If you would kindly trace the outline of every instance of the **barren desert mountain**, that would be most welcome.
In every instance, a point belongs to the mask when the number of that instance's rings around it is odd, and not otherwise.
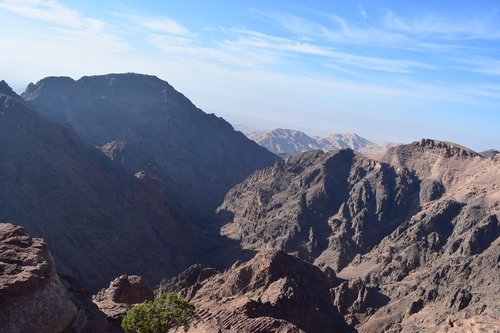
[[[46,240],[61,272],[80,279],[94,288],[101,287],[117,276],[123,274],[141,274],[149,281],[158,281],[167,275],[179,272],[190,264],[196,251],[190,244],[197,239],[196,228],[176,214],[163,195],[161,185],[142,171],[133,176],[123,172],[96,148],[83,142],[69,125],[59,125],[43,118],[16,98],[0,94],[0,218],[25,227],[28,233]]]
[[[500,151],[495,149],[492,149],[488,150],[480,152],[480,155],[487,158],[492,158],[499,154],[500,154]]]
[[[246,263],[237,262],[227,271],[200,279],[201,270],[192,270],[183,276],[193,282],[190,286],[185,284],[180,293],[196,306],[196,311],[199,319],[189,332],[220,333],[252,333],[262,332],[273,333],[289,333],[352,332],[333,304],[330,289],[339,283],[332,272],[328,275],[316,267],[281,251],[263,251]],[[194,272],[198,272],[198,279],[192,279]],[[179,280],[176,285],[182,285]]]
[[[312,137],[303,132],[298,130],[277,128],[269,131],[258,131],[246,132],[247,136],[258,144],[279,155],[297,155],[310,150],[322,150],[326,152],[331,150],[335,150],[349,148],[357,151],[369,149],[376,149],[378,145],[365,139],[358,135],[349,133],[341,134],[334,134],[324,137]]]
[[[76,81],[67,77],[49,77],[29,86],[22,96],[26,102],[45,116],[59,123],[68,122],[84,140],[96,146],[101,146],[106,154],[131,174],[143,170],[161,181],[169,201],[190,218],[201,224],[209,223],[214,210],[222,201],[227,190],[245,178],[253,171],[273,164],[277,157],[234,130],[230,124],[213,114],[206,114],[166,82],[156,77],[136,74],[108,74],[110,75],[84,77]]]
[[[419,142],[390,148],[384,154],[373,154],[371,159],[348,150],[326,153],[319,151],[308,152],[255,173],[228,193],[219,211],[227,220],[220,233],[239,242],[242,247],[254,250],[273,248],[284,249],[324,269],[331,268],[345,281],[344,287],[335,289],[336,304],[348,322],[361,332],[431,332],[450,329],[461,323],[478,327],[499,327],[500,309],[495,290],[500,290],[500,223],[500,161],[498,157],[486,158],[467,148],[451,143],[426,139]]]

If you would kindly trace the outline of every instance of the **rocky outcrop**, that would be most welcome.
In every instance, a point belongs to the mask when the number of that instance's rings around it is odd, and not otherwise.
[[[464,327],[498,327],[500,308],[492,290],[500,290],[498,259],[500,255],[500,158],[485,158],[471,150],[456,144],[425,139],[419,142],[388,149],[384,154],[375,153],[369,158],[346,151],[328,153],[308,152],[254,174],[229,192],[219,210],[226,222],[220,232],[248,249],[256,250],[272,247],[292,252],[324,269],[333,268],[344,281],[332,290],[335,304],[346,320],[360,332],[434,332],[440,329],[452,329],[446,318]]]
[[[324,273],[316,267],[281,251],[268,251],[257,254],[252,260],[244,263],[238,262],[228,271],[213,276],[201,282],[201,286],[192,294],[187,293],[189,301],[196,306],[196,311],[200,321],[194,324],[190,332],[226,332],[253,333],[260,332],[277,333],[306,332],[310,333],[329,332],[350,332],[349,328],[335,308],[330,293],[330,288],[335,287],[338,281],[335,277]]]
[[[114,327],[117,332],[121,326],[121,320],[126,313],[134,304],[143,303],[144,301],[153,300],[154,296],[152,290],[145,286],[142,276],[130,276],[122,275],[111,282],[108,288],[101,290],[98,294],[93,297],[93,301],[104,314],[105,314],[110,327]]]
[[[242,180],[255,170],[272,164],[277,157],[233,129],[230,124],[214,115],[204,113],[166,82],[156,77],[129,73],[84,77],[76,81],[65,77],[49,77],[29,86],[22,96],[26,102],[47,117],[59,123],[68,122],[84,140],[96,146],[103,146],[103,150],[126,170],[133,174],[143,170],[163,183],[168,200],[191,219],[203,224],[210,224],[215,209],[223,199],[224,194],[234,185]]]
[[[419,182],[411,173],[403,169],[397,170],[386,164],[373,161],[355,155],[352,150],[343,150],[328,153],[313,151],[288,159],[283,163],[256,173],[230,191],[218,211],[229,218],[221,230],[222,234],[240,242],[244,248],[258,250],[269,246],[296,253],[302,258],[315,263],[321,267],[327,266],[340,270],[358,254],[369,250],[399,225],[418,208]]]
[[[156,283],[163,277],[177,273],[192,264],[198,249],[191,247],[192,242],[200,243],[197,228],[176,212],[165,197],[160,183],[142,171],[135,176],[125,173],[94,147],[83,142],[69,125],[61,126],[43,118],[17,99],[0,93],[0,218],[25,227],[28,233],[46,240],[61,272],[79,279],[97,290],[117,276],[123,274],[142,274],[149,283]]]
[[[41,239],[28,236],[21,227],[10,224],[0,223],[0,332],[21,333],[31,332],[52,333],[61,332],[72,324],[77,314],[77,307],[73,303],[67,290],[57,275],[55,265],[45,242]]]

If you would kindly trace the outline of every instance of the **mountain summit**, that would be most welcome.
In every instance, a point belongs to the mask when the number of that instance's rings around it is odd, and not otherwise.
[[[260,145],[277,154],[290,155],[297,155],[306,151],[319,149],[325,151],[344,149],[349,148],[357,151],[376,148],[378,145],[354,133],[337,134],[333,134],[326,137],[312,137],[303,132],[298,130],[278,128],[270,131],[265,131],[251,132],[247,133],[248,137]]]
[[[129,73],[84,77],[76,81],[67,77],[49,77],[29,86],[22,96],[26,102],[48,118],[60,123],[69,122],[82,138],[93,145],[102,147],[103,151],[131,174],[142,170],[159,179],[163,184],[167,198],[182,212],[200,224],[209,222],[215,209],[230,188],[256,170],[273,164],[278,158],[268,151],[249,140],[242,134],[235,131],[229,123],[213,114],[206,114],[166,82],[154,76]]]

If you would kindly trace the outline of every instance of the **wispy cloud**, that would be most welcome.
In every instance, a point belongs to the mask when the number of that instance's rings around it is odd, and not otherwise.
[[[67,28],[82,29],[93,32],[99,32],[103,30],[106,24],[102,21],[84,16],[76,11],[64,6],[53,0],[5,0],[0,3],[0,8],[26,17],[44,21],[54,25],[62,26]]]
[[[392,10],[387,10],[383,20],[383,25],[389,30],[396,31],[415,36],[448,40],[493,39],[500,39],[500,26],[498,23],[498,18],[495,13],[484,16],[451,21],[441,16],[430,14],[409,19],[396,15]]]
[[[190,37],[194,35],[188,28],[171,18],[165,16],[157,17],[150,17],[133,15],[125,14],[114,14],[115,16],[129,20],[138,25],[152,32],[165,34],[177,36]]]
[[[360,4],[358,4],[358,11],[361,16],[366,19],[367,17],[368,19],[368,15],[366,11],[362,5]]]

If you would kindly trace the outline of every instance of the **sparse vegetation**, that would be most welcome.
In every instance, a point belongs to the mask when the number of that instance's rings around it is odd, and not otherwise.
[[[158,297],[154,301],[149,301],[136,305],[126,313],[123,319],[122,324],[123,329],[128,333],[164,333],[172,328],[182,326],[186,332],[195,318],[194,311],[195,307],[184,299],[176,294],[168,293]]]

